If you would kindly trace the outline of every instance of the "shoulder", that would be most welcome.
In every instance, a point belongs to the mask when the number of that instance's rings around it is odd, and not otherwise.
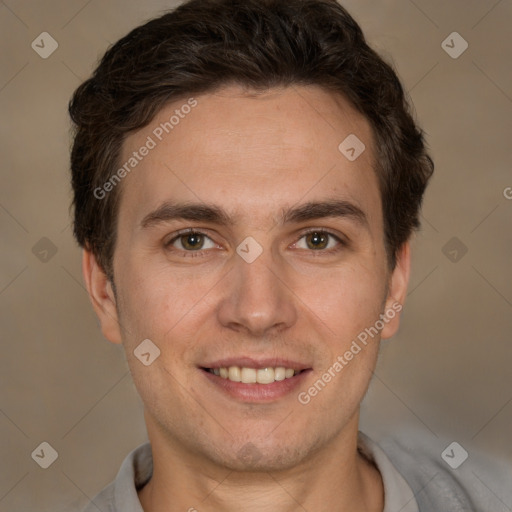
[[[143,512],[138,497],[137,491],[151,478],[153,468],[151,446],[149,443],[144,443],[128,454],[124,460],[114,481],[105,487],[100,493],[95,496],[81,512]]]
[[[466,446],[451,440],[437,438],[432,435],[423,435],[410,431],[402,431],[399,435],[378,439],[378,444],[412,489],[419,506],[420,512],[447,510],[454,512],[479,511],[508,512],[512,503],[512,471],[510,464]]]
[[[93,498],[89,503],[81,512],[117,512],[114,501],[114,494],[115,482],[112,482]]]

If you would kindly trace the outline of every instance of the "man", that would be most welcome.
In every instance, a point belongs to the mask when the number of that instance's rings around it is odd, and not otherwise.
[[[228,511],[380,511],[471,510],[471,497],[448,476],[434,491],[415,492],[429,483],[409,468],[396,468],[377,444],[358,431],[359,409],[375,367],[380,340],[396,334],[409,280],[410,256],[409,239],[417,226],[422,196],[433,169],[420,129],[415,125],[395,72],[368,46],[358,25],[340,5],[330,0],[192,0],[132,31],[108,51],[91,78],[78,88],[69,106],[76,127],[72,158],[76,238],[84,249],[83,275],[105,338],[122,345],[144,407],[149,442],[128,455],[117,477],[86,509],[123,512]]]

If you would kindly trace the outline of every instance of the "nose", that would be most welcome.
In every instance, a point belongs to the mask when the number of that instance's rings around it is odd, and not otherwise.
[[[297,311],[294,301],[294,294],[287,280],[283,264],[273,260],[273,256],[270,250],[264,249],[262,254],[254,261],[249,263],[236,254],[233,268],[228,274],[225,289],[217,311],[219,322],[225,327],[255,337],[259,337],[283,331],[293,325],[297,318]]]

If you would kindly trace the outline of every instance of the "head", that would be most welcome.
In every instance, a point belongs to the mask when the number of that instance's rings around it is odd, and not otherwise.
[[[112,342],[123,344],[136,385],[145,404],[149,428],[194,453],[230,467],[278,468],[297,464],[357,423],[357,413],[375,365],[379,339],[392,336],[398,328],[399,313],[395,305],[404,302],[409,272],[409,240],[417,226],[422,197],[433,167],[395,72],[366,43],[359,26],[338,3],[328,0],[192,0],[163,16],[138,27],[108,50],[91,78],[78,87],[69,106],[76,130],[71,160],[74,195],[74,234],[84,250],[84,276],[105,336]],[[263,402],[235,397],[219,388],[205,368],[224,366],[241,359],[279,366],[288,362],[303,370],[292,393]],[[308,389],[348,351],[361,332],[374,326],[391,308],[397,313],[379,325],[378,332],[317,395],[305,405],[296,399],[300,392]],[[142,365],[133,352],[147,338],[160,350],[160,356],[149,366]],[[249,444],[259,453],[251,461],[239,456]],[[282,421],[290,413],[294,421]]]

